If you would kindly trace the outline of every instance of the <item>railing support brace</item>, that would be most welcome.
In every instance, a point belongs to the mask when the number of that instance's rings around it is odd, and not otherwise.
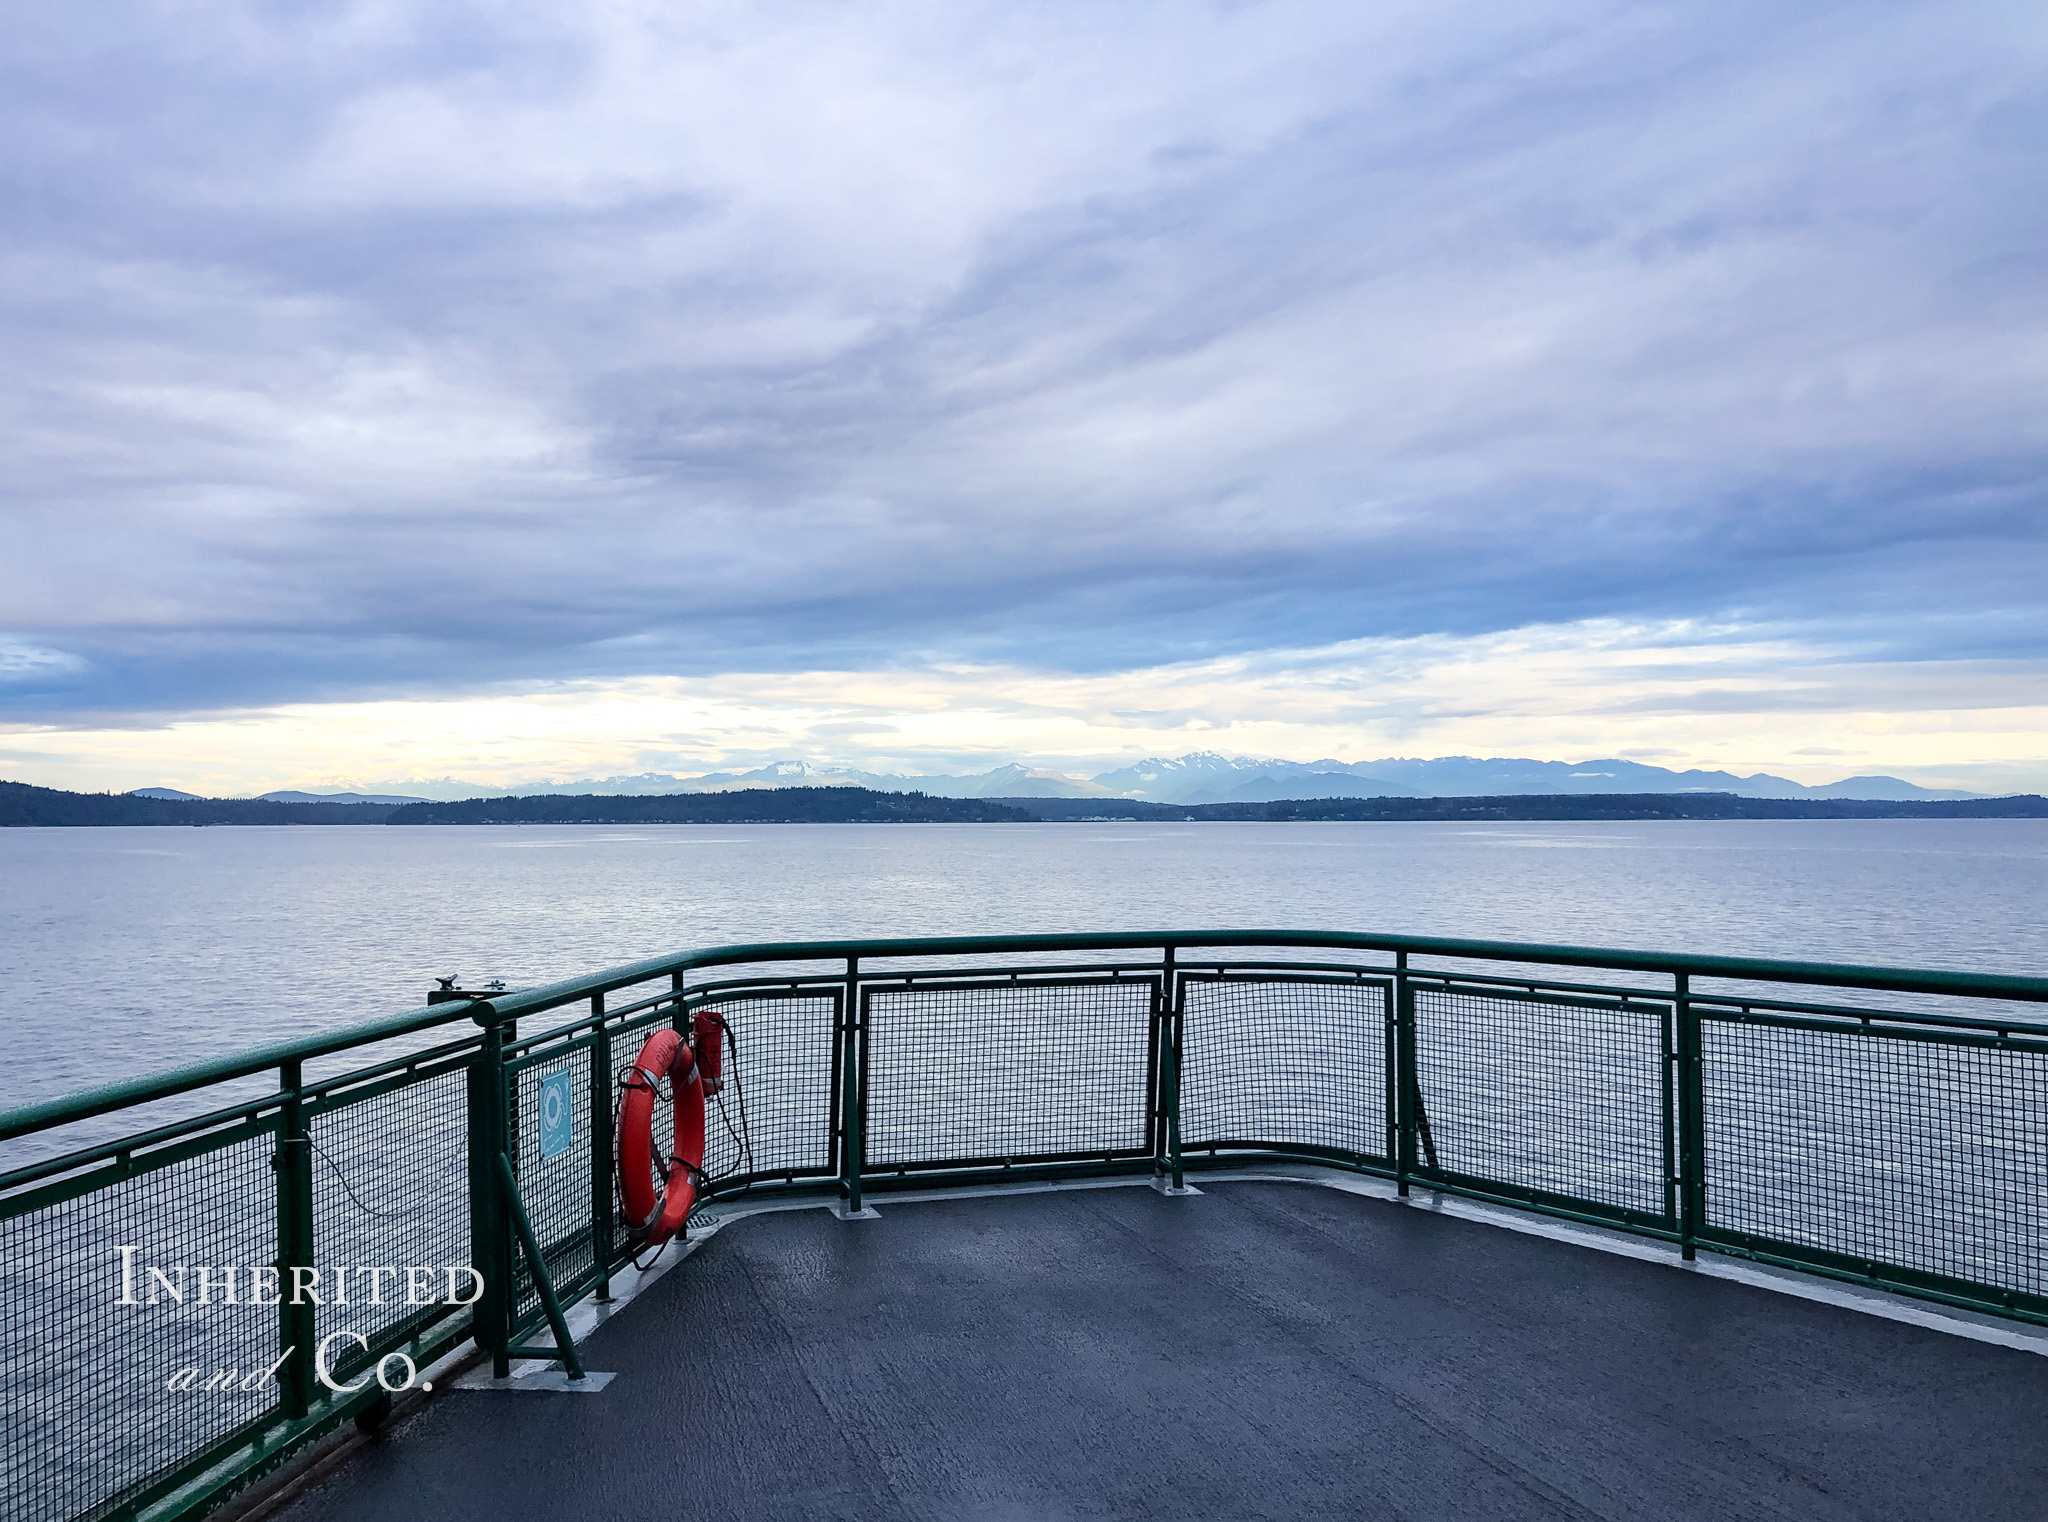
[[[502,1150],[496,1157],[497,1183],[526,1259],[555,1340],[557,1355],[566,1368],[569,1380],[580,1380],[586,1377],[567,1327],[566,1321],[540,1248],[526,1213],[509,1157]],[[505,1374],[499,1373],[494,1377],[503,1378]]]

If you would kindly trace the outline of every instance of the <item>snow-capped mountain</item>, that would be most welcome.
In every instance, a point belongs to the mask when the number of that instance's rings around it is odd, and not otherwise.
[[[1357,768],[1335,760],[1297,762],[1279,758],[1227,757],[1215,752],[1195,752],[1176,759],[1151,758],[1091,779],[1119,797],[1174,804],[1269,801],[1280,799],[1358,796],[1418,796],[1417,790],[1405,784],[1365,775]]]
[[[1113,796],[1106,787],[1049,769],[1028,767],[1013,763],[985,773],[951,777],[928,777],[899,779],[928,793],[960,797],[1066,797]]]
[[[1726,792],[1755,797],[1834,797],[1907,801],[1982,796],[1964,791],[1931,789],[1887,776],[1861,776],[1813,787],[1767,773],[1742,776],[1719,770],[1675,770],[1616,758],[1571,763],[1495,757],[1390,758],[1353,763],[1324,759],[1308,762],[1196,752],[1176,758],[1151,758],[1088,778],[1015,762],[972,775],[878,773],[842,763],[786,759],[748,770],[684,775],[657,772],[506,787],[442,778],[389,784],[392,791],[415,797],[450,799],[507,795],[647,795],[798,786],[854,786],[955,798],[1048,797],[1111,797],[1177,804],[1347,797],[1455,797],[1540,794]]]
[[[666,791],[706,791],[769,786],[862,786],[884,791],[920,791],[932,796],[960,798],[1007,796],[1060,797],[1108,796],[1110,790],[1060,772],[1013,763],[979,774],[881,774],[841,765],[792,761],[774,763],[745,773],[710,773],[661,790]]]
[[[1675,770],[1616,758],[1570,763],[1519,758],[1391,758],[1347,764],[1329,759],[1306,763],[1195,752],[1178,760],[1150,759],[1094,778],[1121,796],[1178,804],[1230,801],[1266,801],[1290,797],[1397,796],[1441,797],[1546,794],[1725,792],[1758,797],[1849,797],[1897,800],[1972,797],[1968,792],[1924,788],[1892,777],[1870,776],[1814,787],[1763,772],[1744,777],[1725,771]]]

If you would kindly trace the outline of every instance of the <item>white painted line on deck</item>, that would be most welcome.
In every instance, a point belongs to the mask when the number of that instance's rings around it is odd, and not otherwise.
[[[1412,1186],[1411,1195],[1404,1201],[1391,1181],[1344,1172],[1281,1164],[1266,1168],[1203,1173],[1204,1179],[1254,1181],[1295,1180],[1524,1233],[1793,1296],[2012,1349],[2048,1356],[2048,1332],[1983,1313],[1768,1265],[1753,1263],[1704,1250],[1688,1263],[1677,1246],[1613,1230],[1485,1204]]]
[[[566,1370],[548,1361],[518,1360],[513,1368],[523,1370],[499,1381],[490,1377],[488,1365],[471,1371],[456,1382],[455,1388],[476,1391],[599,1393],[616,1378],[615,1373],[587,1371],[581,1380],[571,1379]]]
[[[1205,1182],[1281,1182],[1304,1183],[1743,1284],[2020,1351],[2048,1356],[2048,1332],[1986,1314],[1702,1251],[1688,1264],[1676,1246],[1622,1232],[1435,1193],[1416,1183],[1405,1201],[1392,1181],[1306,1163],[1270,1163],[1223,1170],[1204,1169],[1195,1175]],[[825,1210],[844,1220],[881,1218],[871,1205],[855,1215],[838,1199],[767,1199],[750,1202],[741,1197],[709,1207],[693,1221],[689,1240],[668,1250],[644,1273],[627,1269],[614,1279],[614,1298],[608,1302],[584,1301],[566,1315],[572,1340],[579,1344],[727,1225],[750,1216],[796,1210]],[[1141,1187],[1169,1195],[1199,1196],[1204,1192],[1189,1184],[1178,1192],[1154,1175],[1038,1181],[885,1192],[890,1206],[1047,1193]],[[462,1389],[553,1389],[530,1380],[542,1372],[560,1373],[559,1364],[545,1360],[517,1360],[508,1381],[491,1380],[487,1363],[454,1381]]]

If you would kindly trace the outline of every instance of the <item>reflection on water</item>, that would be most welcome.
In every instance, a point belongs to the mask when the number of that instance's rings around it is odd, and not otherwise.
[[[1290,824],[757,826],[128,829],[0,830],[0,1008],[10,1059],[0,1073],[0,1106],[416,1005],[435,974],[531,984],[701,944],[820,937],[1247,926],[1375,931],[2048,973],[2048,821],[1715,821],[1490,825]]]

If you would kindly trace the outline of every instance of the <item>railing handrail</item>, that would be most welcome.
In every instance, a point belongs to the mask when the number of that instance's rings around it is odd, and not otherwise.
[[[343,1026],[318,1035],[270,1044],[141,1078],[89,1089],[0,1112],[0,1141],[345,1050],[463,1020],[493,1025],[655,979],[706,967],[753,963],[912,956],[1024,954],[1034,952],[1240,946],[1295,946],[1549,965],[1576,965],[1716,978],[2048,1003],[2048,977],[1844,964],[1419,936],[1273,929],[1238,929],[1209,931],[1109,932],[750,943],[690,950],[524,990],[423,1007],[395,1016]]]
[[[0,1142],[27,1134],[282,1067],[285,1063],[310,1059],[410,1034],[465,1018],[471,1006],[459,1003],[419,1008],[402,1014],[337,1027],[318,1035],[271,1043],[169,1070],[150,1077],[97,1086],[53,1099],[0,1111]]]
[[[1866,965],[1821,963],[1433,937],[1271,929],[1185,932],[1129,932],[937,937],[743,944],[704,949],[491,997],[467,1008],[480,1023],[512,1019],[667,974],[736,963],[954,954],[985,955],[1046,951],[1254,945],[1317,946],[1556,965],[1597,965],[1621,970],[1684,973],[1694,976],[1984,997],[2048,1004],[2048,978]]]

